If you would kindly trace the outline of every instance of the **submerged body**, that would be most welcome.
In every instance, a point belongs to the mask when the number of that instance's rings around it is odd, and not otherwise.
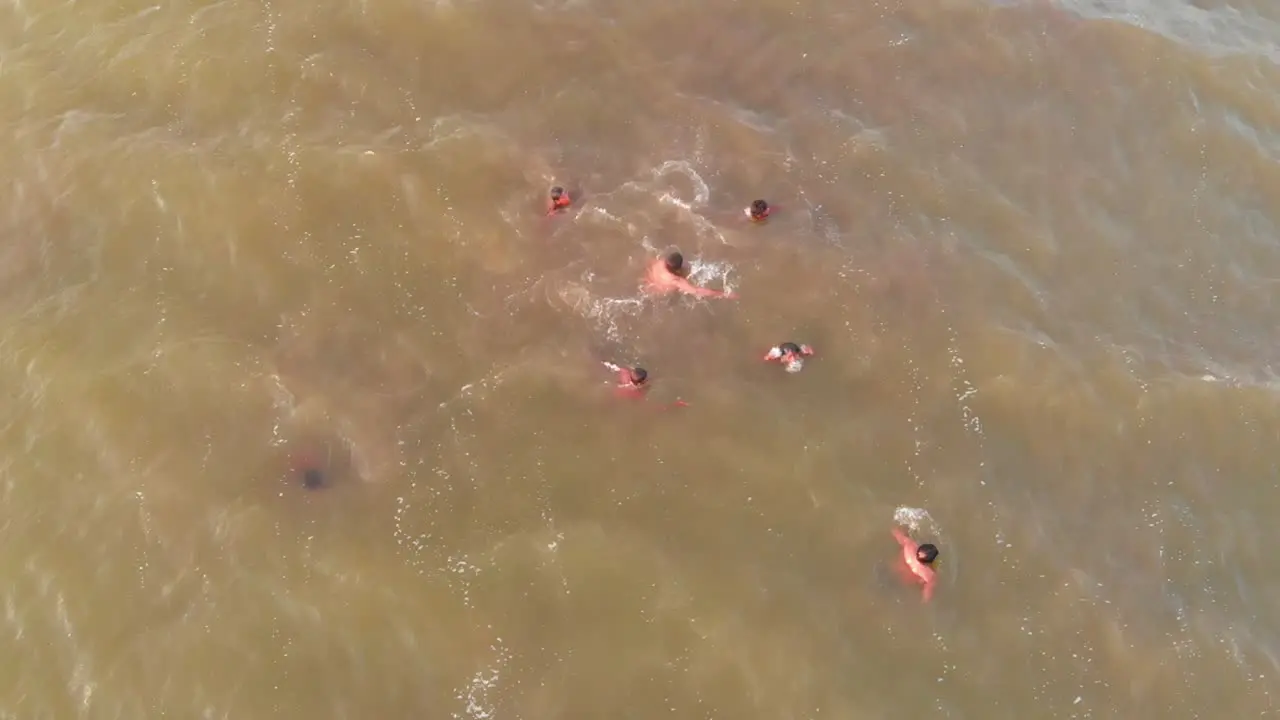
[[[798,372],[803,368],[804,358],[814,355],[814,351],[810,346],[789,342],[785,342],[771,348],[766,354],[763,359],[768,362],[777,362],[783,365],[787,372],[792,373]]]

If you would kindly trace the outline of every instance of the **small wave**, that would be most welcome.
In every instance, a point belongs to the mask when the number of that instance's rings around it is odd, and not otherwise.
[[[611,340],[616,341],[622,338],[620,322],[623,318],[637,314],[644,306],[645,298],[639,296],[625,297],[599,297],[592,295],[585,284],[569,283],[557,289],[556,294],[559,300],[565,303],[575,312],[593,323]]]
[[[1280,65],[1280,22],[1253,12],[1226,5],[1215,8],[1200,7],[1190,2],[1175,0],[1058,0],[1062,8],[1083,18],[1120,21],[1192,47],[1202,52],[1214,55],[1250,54],[1262,56]]]
[[[761,134],[773,134],[777,132],[783,123],[781,119],[769,113],[750,109],[736,103],[723,99],[719,99],[693,94],[692,99],[706,104],[723,112],[739,124]]]
[[[648,177],[643,176],[622,183],[612,190],[593,193],[593,202],[579,217],[601,221],[626,227],[628,234],[634,237],[640,233],[637,224],[608,205],[607,201],[618,195],[640,197],[644,203],[655,201],[660,204],[677,210],[682,219],[688,220],[694,225],[700,239],[705,237],[726,245],[727,241],[717,225],[702,214],[710,199],[710,189],[707,183],[695,168],[693,162],[686,160],[669,160],[647,170]],[[672,175],[682,175],[690,181],[690,188],[681,188],[666,178]],[[652,219],[645,216],[641,224],[652,225]],[[693,197],[688,197],[691,188]]]
[[[1199,376],[1199,380],[1206,383],[1219,384],[1232,388],[1258,389],[1268,392],[1275,392],[1280,391],[1280,377],[1276,377],[1269,369],[1264,371],[1253,371],[1245,369],[1234,370],[1218,365],[1206,367],[1206,372]]]
[[[669,191],[660,196],[664,201],[675,204],[688,210],[706,205],[710,197],[709,187],[705,181],[688,161],[680,160],[676,161],[667,161],[653,171],[655,179],[661,179],[672,173],[681,174],[687,177],[693,185],[694,196],[692,200],[684,200]]]

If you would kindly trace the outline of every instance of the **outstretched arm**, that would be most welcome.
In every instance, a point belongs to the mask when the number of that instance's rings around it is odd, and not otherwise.
[[[707,288],[698,287],[685,278],[673,275],[671,281],[674,286],[682,292],[701,297],[712,297],[723,294],[718,291]]]
[[[901,546],[906,547],[912,543],[911,539],[899,528],[895,527],[891,531],[894,538]]]
[[[689,283],[686,291],[701,297],[718,297],[732,299],[736,297],[732,292],[727,292],[706,288],[696,287]]]

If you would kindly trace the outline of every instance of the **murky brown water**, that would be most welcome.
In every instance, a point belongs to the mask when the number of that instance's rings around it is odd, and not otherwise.
[[[0,5],[0,454],[2,472],[0,718],[43,718],[1238,718],[1268,716],[1280,691],[1280,575],[1274,558],[1280,406],[1276,397],[1280,190],[1280,13],[1273,4],[1086,1],[1073,4],[753,2],[647,3],[526,0],[98,3],[13,0]],[[740,292],[739,301],[642,300],[636,282],[646,259],[671,246],[697,261],[696,278]],[[928,606],[893,577],[895,516],[941,546],[941,588]],[[647,403],[613,398],[600,360],[644,363],[656,381]],[[819,353],[798,376],[758,362],[763,350],[785,339],[814,344]],[[558,182],[580,198],[566,216],[542,218],[543,194]],[[781,207],[768,226],[748,226],[740,208],[759,195]],[[306,492],[294,467],[323,465],[330,487]]]

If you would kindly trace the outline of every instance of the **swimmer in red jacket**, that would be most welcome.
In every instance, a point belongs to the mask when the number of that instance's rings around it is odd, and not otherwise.
[[[616,373],[617,377],[617,383],[614,391],[621,397],[635,399],[641,399],[645,397],[651,386],[647,371],[641,367],[625,367],[606,361],[601,363],[608,369]],[[685,407],[689,404],[678,398],[667,407]]]
[[[607,364],[618,373],[618,382],[616,389],[621,396],[639,398],[649,389],[647,371],[640,367],[623,367]]]
[[[814,355],[814,351],[809,345],[801,345],[791,342],[785,342],[770,349],[763,359],[767,361],[778,362],[783,365],[787,372],[793,373],[798,372],[803,368],[804,358]]]
[[[549,216],[568,208],[572,201],[570,196],[566,190],[560,186],[555,186],[550,189],[547,214]]]
[[[744,209],[744,213],[752,222],[763,223],[773,213],[773,208],[764,199],[757,199],[751,203],[751,205]]]

